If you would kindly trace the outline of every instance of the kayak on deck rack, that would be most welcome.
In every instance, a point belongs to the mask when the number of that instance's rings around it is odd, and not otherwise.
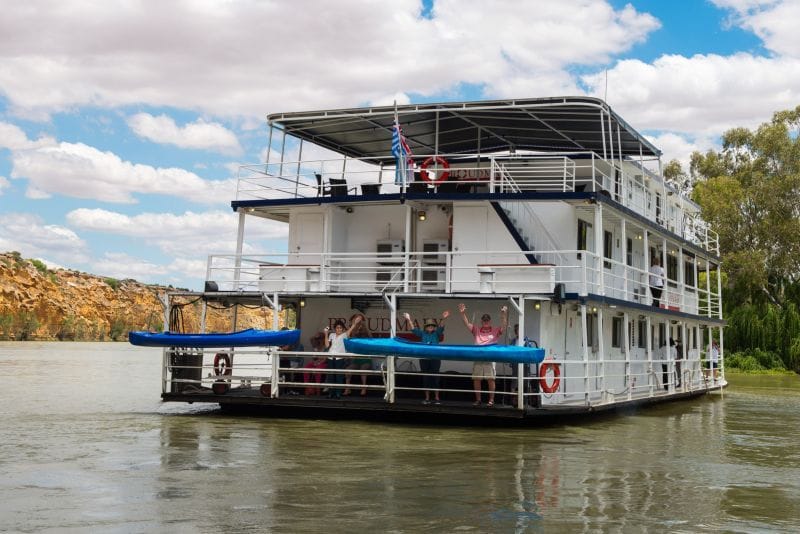
[[[545,350],[540,348],[511,345],[483,345],[429,344],[409,341],[397,337],[393,338],[378,338],[368,339],[358,338],[344,340],[346,350],[351,353],[371,355],[388,355],[446,360],[489,361],[505,363],[540,363],[544,358]]]
[[[299,342],[300,330],[282,330],[278,331],[272,330],[247,329],[230,333],[189,333],[133,331],[129,333],[129,341],[132,345],[155,347],[195,347],[200,348],[223,347],[263,346],[276,346],[293,345]]]

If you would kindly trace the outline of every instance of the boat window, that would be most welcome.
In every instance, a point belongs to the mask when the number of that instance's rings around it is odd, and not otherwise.
[[[594,350],[596,338],[596,316],[587,309],[587,341],[589,346]],[[582,335],[581,340],[582,342]]]
[[[604,255],[605,258],[612,259],[612,251],[613,237],[611,231],[604,231],[604,241],[603,245]],[[611,266],[611,262],[607,261],[604,261],[604,267],[610,270]]]
[[[638,323],[638,348],[646,348],[646,328],[647,324],[646,321],[640,320]]]
[[[629,266],[633,266],[633,261],[632,240],[633,239],[630,238],[626,239],[626,264]]]
[[[694,262],[693,257],[687,257],[684,263],[684,278],[686,286],[692,287],[696,287],[694,272]]]
[[[622,328],[623,323],[621,317],[612,317],[612,347],[617,348],[621,348]]]
[[[588,234],[592,226],[591,224],[581,219],[578,219],[577,245],[576,250],[587,250],[588,238]],[[580,253],[576,256],[581,260],[581,255]]]
[[[677,281],[678,279],[677,275],[678,269],[678,260],[676,255],[674,251],[670,251],[670,252],[667,256],[667,278],[672,281]]]

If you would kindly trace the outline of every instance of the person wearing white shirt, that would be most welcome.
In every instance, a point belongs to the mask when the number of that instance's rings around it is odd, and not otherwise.
[[[719,347],[716,341],[712,339],[712,342],[708,352],[709,369],[713,375],[713,380],[716,381],[718,376],[719,349]]]
[[[649,270],[649,283],[651,292],[653,299],[652,306],[656,307],[660,307],[660,301],[664,285],[665,272],[658,258],[654,258],[651,266]]]

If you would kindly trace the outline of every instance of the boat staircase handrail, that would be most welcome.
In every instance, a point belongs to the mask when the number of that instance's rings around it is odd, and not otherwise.
[[[505,210],[516,229],[531,250],[558,250],[558,245],[556,240],[532,207],[529,202],[498,201],[498,205]],[[500,191],[509,191],[515,193],[522,192],[520,187],[506,168],[503,162],[493,161],[493,175],[499,176]],[[560,265],[566,263],[566,259],[558,253],[556,263]],[[564,189],[567,187],[566,174],[565,170]],[[574,190],[574,171],[572,177],[572,187]]]

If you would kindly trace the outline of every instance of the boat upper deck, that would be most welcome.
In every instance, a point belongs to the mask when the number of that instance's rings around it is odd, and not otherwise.
[[[432,200],[473,198],[477,195],[515,195],[521,198],[552,199],[583,192],[599,193],[655,225],[711,253],[718,254],[718,237],[699,216],[699,207],[680,194],[647,165],[659,164],[660,151],[598,99],[579,97],[552,98],[412,105],[275,114],[268,117],[271,128],[267,163],[241,166],[234,209],[245,209],[280,220],[282,211],[268,208],[317,202],[364,203],[422,194]],[[395,119],[399,124],[413,158],[413,172],[398,180],[398,170],[391,149]],[[277,155],[271,151],[276,133],[281,134],[281,151]]]

